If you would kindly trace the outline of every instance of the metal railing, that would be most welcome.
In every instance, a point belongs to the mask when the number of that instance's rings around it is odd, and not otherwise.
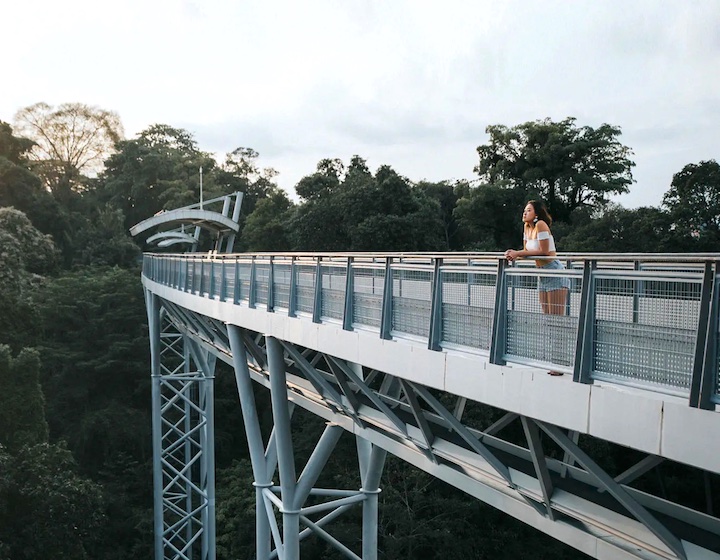
[[[718,307],[720,254],[678,255],[645,254],[641,255],[565,254],[558,257],[567,264],[565,271],[537,269],[530,260],[511,266],[498,254],[232,254],[145,254],[142,273],[149,279],[182,291],[316,322],[335,322],[347,330],[362,329],[377,332],[383,339],[408,338],[425,343],[432,350],[450,349],[485,354],[493,364],[519,363],[571,373],[576,382],[591,383],[596,380],[631,385],[659,392],[687,397],[691,406],[710,409],[720,402],[720,333]],[[561,276],[571,281],[560,314],[544,314],[538,298],[537,281],[542,276]]]

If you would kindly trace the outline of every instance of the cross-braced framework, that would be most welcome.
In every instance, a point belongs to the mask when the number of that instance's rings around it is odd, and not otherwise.
[[[649,454],[621,473],[609,473],[578,442],[578,434],[533,418],[508,412],[487,426],[479,426],[465,418],[468,401],[377,370],[369,370],[349,361],[247,330],[166,302],[165,307],[180,332],[193,341],[195,349],[212,353],[234,367],[255,476],[257,523],[257,559],[293,560],[300,557],[300,541],[314,532],[350,558],[375,559],[377,555],[377,494],[386,451],[392,453],[444,481],[596,557],[651,558],[663,559],[716,558],[720,547],[720,522],[711,510],[692,509],[662,494],[653,494],[632,484],[667,460]],[[334,448],[342,428],[358,437],[362,489],[339,490],[313,488],[317,478]],[[327,425],[301,475],[296,476],[290,425],[292,410],[297,404],[327,421]],[[363,504],[362,557],[335,540],[325,526],[354,503]],[[251,384],[263,384],[271,393],[274,428],[266,446],[262,438]],[[596,541],[603,542],[604,552],[591,547]],[[280,485],[271,480],[277,468]],[[321,503],[306,504],[310,496]]]
[[[291,417],[294,406],[288,398],[285,354],[282,344],[276,338],[266,337],[267,353],[237,327],[231,325],[226,328],[243,414],[255,480],[256,494],[256,546],[258,559],[268,559],[276,555],[281,560],[293,560],[299,558],[299,545],[302,540],[312,534],[317,535],[349,558],[359,560],[375,560],[377,556],[377,533],[379,484],[386,456],[386,451],[361,438],[356,439],[362,488],[355,490],[316,488],[315,484],[343,432],[343,427],[329,422],[300,475],[296,477],[294,452],[291,434]],[[259,368],[268,370],[274,423],[273,431],[266,448],[263,443],[252,386],[246,344],[251,350],[251,359]],[[363,506],[362,557],[335,538],[326,528],[329,523],[355,505]],[[273,485],[272,478],[278,466],[280,486]],[[277,524],[276,511],[282,516],[282,528]],[[272,536],[273,550],[268,536]]]
[[[180,560],[200,559],[211,560],[215,559],[215,528],[213,394],[215,357],[179,331],[155,296],[147,293],[147,303],[152,355],[152,397],[155,553],[156,559],[169,558]]]

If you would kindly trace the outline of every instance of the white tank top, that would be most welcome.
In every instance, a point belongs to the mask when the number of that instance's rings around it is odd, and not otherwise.
[[[526,237],[524,237],[525,245],[526,249],[531,250],[539,250],[540,246],[539,241],[545,239],[549,239],[549,248],[548,252],[555,252],[556,248],[553,236],[547,231],[538,232],[537,239],[529,239]]]

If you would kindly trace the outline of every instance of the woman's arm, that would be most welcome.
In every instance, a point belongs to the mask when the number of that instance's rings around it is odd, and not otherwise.
[[[548,226],[544,221],[541,220],[537,222],[536,226],[538,233],[538,238],[540,233],[545,232],[549,234],[543,239],[538,239],[538,249],[527,249],[527,244],[524,240],[524,249],[519,251],[510,249],[505,252],[505,258],[510,261],[520,258],[538,256],[545,256],[549,254],[549,250],[550,244],[549,240],[550,230]]]

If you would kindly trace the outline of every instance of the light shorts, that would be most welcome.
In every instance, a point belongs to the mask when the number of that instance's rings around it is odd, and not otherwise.
[[[552,275],[554,276],[542,276],[538,277],[538,291],[545,292],[553,291],[561,289],[569,289],[570,285],[570,278],[559,276]],[[546,270],[564,270],[565,266],[559,260],[555,259],[549,263],[539,268]]]

